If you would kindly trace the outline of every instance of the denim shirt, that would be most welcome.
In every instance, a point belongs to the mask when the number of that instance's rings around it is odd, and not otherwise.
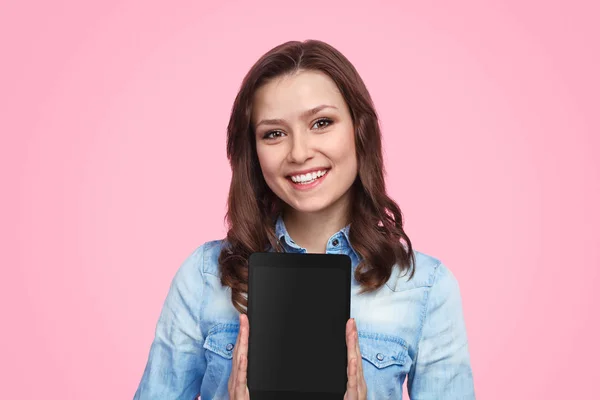
[[[402,386],[406,378],[410,400],[475,399],[474,388],[467,337],[458,282],[449,269],[438,260],[415,250],[416,264],[414,277],[410,280],[395,267],[389,280],[379,290],[358,295],[359,285],[352,277],[351,302],[351,316],[356,320],[365,381],[367,386],[369,400],[402,399]],[[233,349],[239,329],[239,313],[231,304],[231,289],[220,284],[218,258],[224,239],[203,243],[180,266],[172,282],[160,315],[146,365],[134,400],[196,399],[200,395],[202,400],[229,399],[227,388],[232,364]],[[327,254],[346,254],[351,258],[353,271],[362,259],[349,243],[349,224],[329,238],[326,248]],[[286,252],[307,253],[305,249],[293,243],[280,215],[276,223],[276,233]]]

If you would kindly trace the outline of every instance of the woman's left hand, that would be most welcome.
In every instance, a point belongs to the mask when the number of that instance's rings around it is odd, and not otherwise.
[[[367,386],[363,375],[362,362],[358,339],[358,334],[355,320],[352,318],[348,320],[346,327],[346,336],[348,363],[347,372],[348,382],[344,400],[367,400]]]

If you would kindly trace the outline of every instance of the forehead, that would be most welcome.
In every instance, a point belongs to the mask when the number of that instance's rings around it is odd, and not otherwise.
[[[293,118],[302,112],[323,104],[332,105],[341,110],[346,106],[343,97],[333,80],[324,73],[317,71],[303,71],[290,75],[275,78],[262,86],[254,93],[252,117],[254,123],[263,118]]]

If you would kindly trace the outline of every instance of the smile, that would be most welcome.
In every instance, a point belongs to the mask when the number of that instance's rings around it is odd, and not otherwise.
[[[315,171],[311,173],[304,174],[292,176],[290,176],[290,178],[293,182],[298,183],[305,184],[310,183],[319,178],[323,176],[327,173],[327,170],[318,170],[320,171]]]
[[[329,169],[315,171],[305,174],[289,176],[287,178],[290,182],[293,188],[300,190],[305,190],[313,188],[319,185],[324,179],[328,175]]]

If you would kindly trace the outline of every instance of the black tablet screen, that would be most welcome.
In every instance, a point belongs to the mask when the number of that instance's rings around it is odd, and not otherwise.
[[[250,307],[249,311],[250,331],[248,378],[250,388],[258,391],[344,393],[346,384],[346,362],[345,326],[349,315],[349,272],[339,268],[328,268],[304,266],[275,268],[256,265],[251,272]]]

